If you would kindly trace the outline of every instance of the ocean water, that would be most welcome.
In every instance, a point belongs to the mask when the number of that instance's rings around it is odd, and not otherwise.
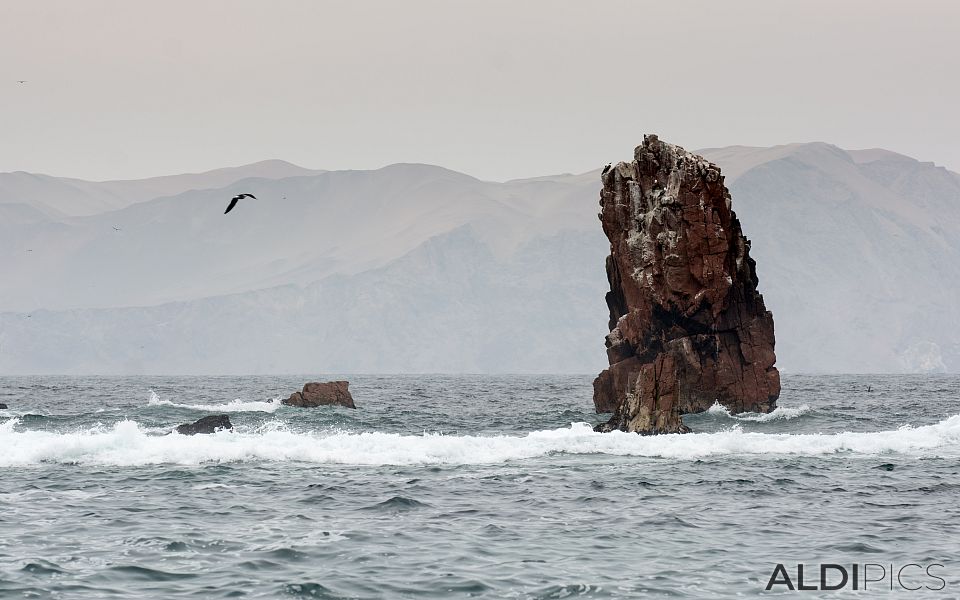
[[[697,433],[657,437],[592,433],[591,376],[349,376],[358,408],[295,409],[276,402],[314,377],[0,378],[0,447],[0,598],[638,598],[645,597],[714,598],[793,594],[782,587],[764,591],[775,564],[940,563],[945,588],[926,597],[958,597],[960,584],[960,378],[953,376],[786,376],[779,410],[769,415],[731,415],[720,407],[684,419]],[[176,425],[228,412],[236,430],[192,438],[169,433]],[[882,586],[863,597],[915,597],[909,592]]]

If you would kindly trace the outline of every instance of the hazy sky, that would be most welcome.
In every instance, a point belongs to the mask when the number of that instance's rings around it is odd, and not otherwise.
[[[738,144],[761,145],[820,140],[851,148],[884,147],[960,170],[960,1],[814,1],[632,2],[434,1],[337,2],[293,1],[3,1],[0,5],[0,171],[24,170],[92,179],[128,178],[207,169],[275,158],[323,169],[372,168],[395,162],[428,162],[495,180],[552,173],[585,171],[626,157],[647,131],[689,148]]]

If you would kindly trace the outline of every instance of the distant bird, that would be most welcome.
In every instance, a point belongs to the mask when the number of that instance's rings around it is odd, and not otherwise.
[[[17,80],[17,83],[20,84],[24,84],[28,81],[24,80]]]
[[[26,249],[27,252],[31,252],[34,250],[32,249]]]
[[[225,214],[229,213],[235,206],[238,201],[246,197],[257,199],[254,195],[247,193],[243,193],[232,198],[230,203],[224,213]]]
[[[121,228],[114,226],[112,226],[114,230],[119,231],[121,231]]]

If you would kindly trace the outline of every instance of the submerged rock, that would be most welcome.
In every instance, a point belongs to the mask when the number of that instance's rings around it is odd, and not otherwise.
[[[232,429],[232,425],[229,419],[228,415],[223,414],[221,415],[213,415],[204,417],[191,424],[184,424],[177,427],[176,430],[179,434],[185,435],[206,434],[210,434],[222,429]]]
[[[634,160],[607,167],[603,170],[600,219],[612,248],[605,264],[611,291],[605,296],[611,314],[606,342],[609,367],[594,380],[594,403],[598,412],[613,412],[612,419],[596,428],[600,431],[618,430],[650,434],[689,431],[682,423],[681,414],[705,411],[717,401],[732,412],[770,412],[780,393],[779,373],[775,367],[773,318],[758,291],[754,260],[749,256],[750,242],[744,237],[719,168],[701,157],[648,135],[635,151]]]
[[[348,388],[350,383],[346,381],[333,381],[331,382],[310,382],[305,384],[302,391],[293,393],[289,398],[282,400],[282,404],[298,407],[313,407],[335,405],[351,408],[356,408],[351,394]]]

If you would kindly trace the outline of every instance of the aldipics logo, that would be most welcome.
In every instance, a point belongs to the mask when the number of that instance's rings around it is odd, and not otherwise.
[[[797,564],[791,571],[783,564],[776,565],[766,586],[766,591],[777,590],[788,591],[835,591],[839,590],[910,591],[928,590],[937,591],[945,589],[948,581],[942,576],[945,565],[937,563],[924,564],[910,563],[902,565],[871,563],[845,565],[827,563],[816,565]]]

